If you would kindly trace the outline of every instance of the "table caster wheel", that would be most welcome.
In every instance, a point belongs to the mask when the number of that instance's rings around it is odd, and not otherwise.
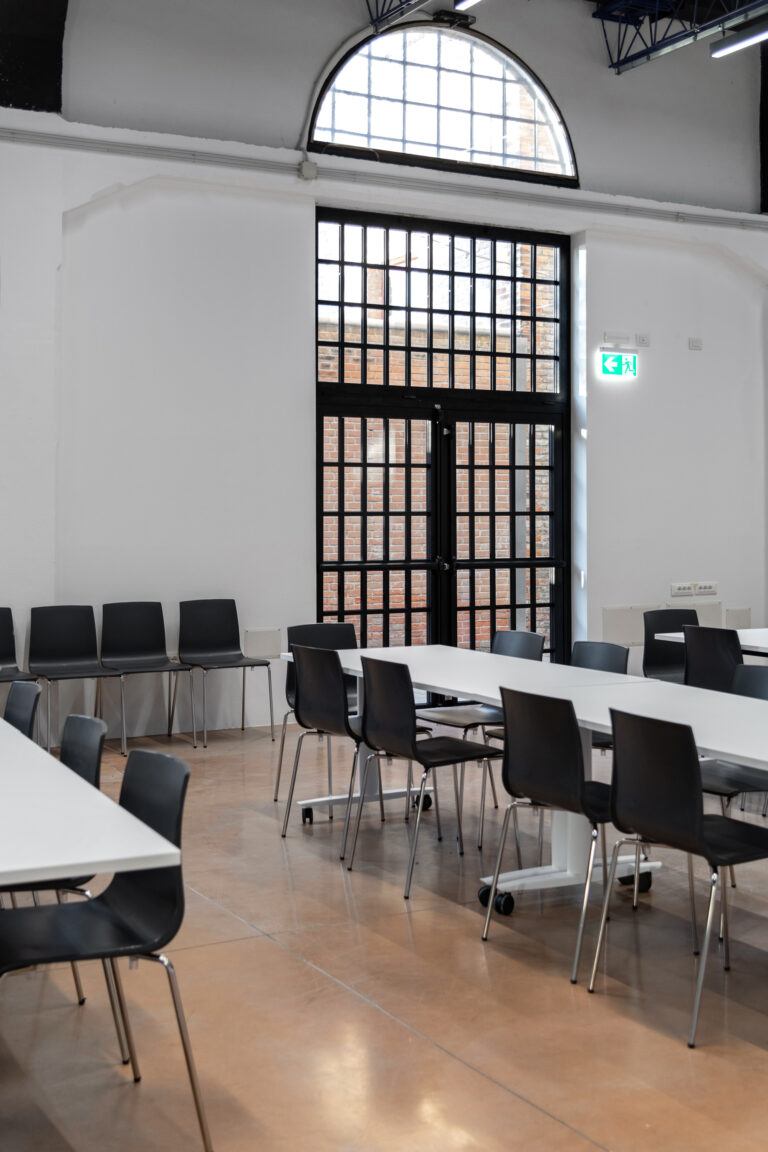
[[[511,893],[497,893],[494,902],[494,908],[497,913],[504,916],[509,916],[512,912],[514,908],[514,898]]]
[[[491,888],[489,885],[482,885],[478,891],[477,897],[482,906],[487,908],[490,896]]]
[[[306,823],[313,825],[313,807],[306,807],[302,809],[302,826]]]

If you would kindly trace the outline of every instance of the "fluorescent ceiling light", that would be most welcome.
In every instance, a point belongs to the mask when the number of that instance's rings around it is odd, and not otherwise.
[[[710,53],[712,58],[721,58],[768,39],[768,20],[763,19],[746,23],[735,32],[710,45]]]
[[[470,8],[481,0],[454,0],[454,10],[458,11]]]

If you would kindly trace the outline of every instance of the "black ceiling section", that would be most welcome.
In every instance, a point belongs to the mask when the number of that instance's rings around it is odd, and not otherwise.
[[[62,104],[62,48],[68,0],[0,0],[0,106],[60,113]]]

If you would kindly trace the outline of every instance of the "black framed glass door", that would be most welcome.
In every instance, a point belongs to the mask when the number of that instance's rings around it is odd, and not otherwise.
[[[529,628],[545,635],[553,658],[563,658],[569,646],[568,247],[563,238],[324,210],[318,214],[318,619],[354,621],[363,646],[439,642],[484,648],[497,628]]]

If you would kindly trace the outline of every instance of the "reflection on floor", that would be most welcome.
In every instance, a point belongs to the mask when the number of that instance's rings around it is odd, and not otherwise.
[[[434,811],[425,816],[410,902],[401,899],[409,838],[401,801],[393,802],[383,826],[373,804],[364,819],[354,873],[338,861],[343,812],[331,822],[317,809],[312,826],[293,813],[286,840],[279,838],[283,806],[272,801],[277,749],[265,729],[211,734],[208,750],[193,750],[187,739],[136,741],[184,756],[193,769],[183,838],[188,904],[185,926],[171,949],[179,975],[216,1152],[289,1150],[533,1150],[764,1149],[763,1092],[768,1066],[768,912],[765,864],[743,869],[731,901],[732,971],[726,977],[715,955],[710,960],[695,1052],[685,1044],[696,963],[690,952],[685,861],[669,853],[636,914],[625,889],[616,898],[603,971],[594,997],[585,988],[598,914],[599,886],[595,890],[578,987],[568,981],[578,913],[578,889],[522,897],[510,919],[495,918],[488,943],[482,945],[478,877],[492,870],[501,813],[490,813],[483,853],[474,848],[480,783],[468,776],[465,822],[466,856],[458,858],[449,780],[443,785],[443,843],[434,837]],[[154,965],[123,970],[144,1079],[136,1086],[120,1063],[99,966],[84,965],[87,1004],[77,1008],[68,968],[14,974],[0,988],[0,1147],[5,1152],[161,1152],[201,1147],[164,976]],[[298,795],[324,792],[322,746],[307,739]],[[113,745],[105,760],[104,788],[116,796],[124,762]],[[524,863],[534,863],[536,822],[530,813],[522,820]],[[347,775],[351,751],[340,742],[335,748],[339,781]],[[608,774],[611,757],[595,754],[595,774]],[[701,912],[706,898],[706,867],[698,865]],[[385,770],[393,782],[403,780],[402,766]],[[297,735],[294,729],[285,752],[288,765]]]

